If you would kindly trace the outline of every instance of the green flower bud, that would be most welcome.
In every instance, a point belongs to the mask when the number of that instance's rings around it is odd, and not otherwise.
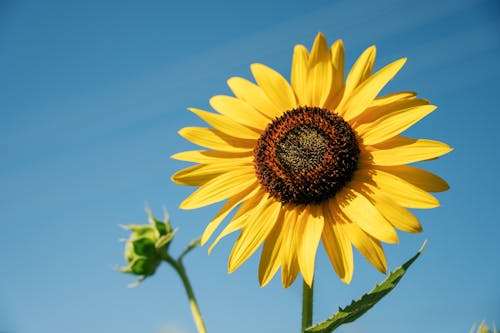
[[[477,330],[477,333],[498,333],[498,331],[497,329],[494,324],[491,330],[485,322],[481,322]]]
[[[140,277],[134,285],[137,285],[146,278],[153,275],[160,264],[162,260],[162,255],[168,248],[176,231],[171,228],[167,214],[165,214],[165,220],[161,221],[152,216],[151,211],[147,209],[149,224],[145,225],[136,225],[122,226],[124,229],[132,231],[130,237],[126,240],[124,256],[127,263],[126,267],[120,267],[120,271],[138,276]]]

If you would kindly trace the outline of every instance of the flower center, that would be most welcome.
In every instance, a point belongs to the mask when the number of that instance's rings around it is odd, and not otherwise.
[[[300,125],[287,132],[284,136],[276,145],[276,155],[283,166],[287,169],[293,170],[295,172],[314,170],[322,165],[323,157],[327,151],[327,140],[323,134],[315,128],[307,125]]]
[[[254,162],[257,178],[265,190],[272,196],[283,203],[304,204],[319,203],[333,196],[351,180],[354,172],[357,168],[360,150],[354,133],[349,124],[336,114],[324,109],[316,107],[299,107],[285,113],[270,124],[259,139],[254,149]]]

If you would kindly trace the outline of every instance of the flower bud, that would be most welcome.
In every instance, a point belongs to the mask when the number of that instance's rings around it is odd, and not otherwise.
[[[147,209],[149,224],[143,225],[134,225],[122,226],[124,229],[132,231],[130,237],[126,240],[124,256],[128,266],[118,268],[122,272],[140,276],[134,286],[138,284],[148,277],[154,274],[162,259],[162,254],[167,250],[176,231],[171,228],[167,214],[165,214],[165,220],[161,221],[152,216],[151,212]]]
[[[491,330],[485,322],[481,322],[478,328],[477,329],[477,333],[498,333],[498,332],[497,328],[493,325],[492,329]]]

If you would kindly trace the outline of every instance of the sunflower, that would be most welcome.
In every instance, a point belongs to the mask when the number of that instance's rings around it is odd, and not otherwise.
[[[446,191],[449,187],[444,180],[431,173],[407,164],[436,158],[452,150],[447,144],[430,140],[408,138],[399,134],[437,108],[424,99],[417,98],[415,92],[399,92],[378,96],[384,87],[404,65],[406,58],[395,61],[372,74],[377,49],[372,45],[358,58],[344,81],[344,49],[342,41],[338,40],[329,48],[324,36],[319,32],[310,52],[302,45],[295,45],[291,70],[291,84],[279,73],[262,64],[252,64],[251,68],[256,84],[238,76],[230,78],[227,83],[235,96],[213,96],[209,103],[218,113],[209,112],[194,108],[188,109],[212,127],[185,127],[178,133],[190,142],[208,149],[183,152],[173,155],[174,159],[197,163],[174,174],[172,178],[175,183],[200,187],[181,203],[181,209],[194,209],[227,200],[205,229],[201,243],[205,244],[228,215],[234,210],[234,215],[209,248],[209,253],[223,236],[240,231],[229,258],[228,269],[232,273],[263,244],[258,272],[260,286],[266,285],[281,267],[283,286],[290,287],[300,271],[307,285],[312,286],[317,248],[321,241],[334,269],[342,281],[350,283],[353,273],[353,246],[378,270],[385,273],[387,268],[385,255],[381,243],[398,243],[396,229],[416,234],[422,230],[418,220],[407,208],[435,208],[440,202],[428,192]]]

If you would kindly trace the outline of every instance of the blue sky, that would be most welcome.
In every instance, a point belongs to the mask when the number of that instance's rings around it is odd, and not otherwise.
[[[169,210],[174,225],[181,228],[171,249],[177,254],[187,242],[201,234],[217,207],[183,212],[176,207],[192,190],[172,184],[169,175],[186,165],[168,158],[173,153],[194,148],[176,134],[181,127],[201,124],[186,107],[207,108],[210,96],[230,93],[225,82],[230,76],[250,77],[249,64],[262,61],[288,77],[293,46],[299,42],[310,47],[318,30],[323,32],[330,43],[341,37],[344,41],[348,67],[367,46],[377,44],[377,69],[398,57],[409,57],[406,66],[385,91],[414,90],[440,108],[406,133],[410,136],[441,140],[456,148],[451,154],[422,166],[448,179],[452,190],[439,195],[442,208],[416,212],[425,229],[420,235],[400,234],[400,244],[385,247],[391,270],[413,255],[426,238],[429,246],[394,292],[356,323],[337,330],[342,333],[383,332],[468,332],[473,323],[483,320],[500,322],[500,256],[497,243],[500,230],[498,195],[498,102],[500,67],[500,5],[493,0],[415,1],[263,1],[242,2],[226,1],[147,2],[117,1],[16,1],[0,0],[0,218],[3,263],[0,267],[0,331],[12,333],[103,332],[195,332],[178,276],[165,266],[137,289],[125,288],[134,278],[113,271],[113,266],[122,264],[123,244],[117,240],[127,236],[118,224],[146,223],[145,202],[161,217],[163,205]],[[297,332],[300,324],[301,283],[284,290],[277,278],[262,290],[257,283],[258,254],[230,276],[225,267],[234,236],[223,241],[209,257],[202,248],[189,255],[186,262],[209,332]],[[339,281],[322,249],[317,258],[315,320],[324,318],[384,278],[359,255],[355,256],[355,275],[349,287]]]

